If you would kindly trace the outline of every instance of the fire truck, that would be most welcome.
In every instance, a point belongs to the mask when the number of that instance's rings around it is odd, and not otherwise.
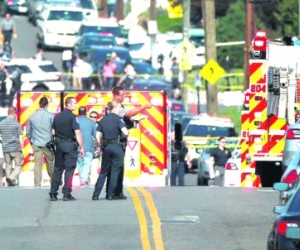
[[[295,109],[297,109],[299,104],[299,96],[296,95],[297,85],[297,78],[299,73],[298,62],[300,62],[300,47],[296,46],[284,39],[280,41],[268,39],[266,31],[258,31],[255,36],[252,42],[252,56],[249,63],[249,87],[244,94],[244,110],[241,115],[241,187],[266,187],[271,186],[274,182],[279,181],[283,172],[282,166],[282,162],[285,138],[285,132],[288,125],[295,123]]]
[[[127,109],[131,109],[150,103],[154,106],[150,109],[145,110],[134,120],[139,121],[134,128],[130,129],[124,164],[125,166],[124,185],[133,186],[167,186],[169,181],[168,175],[170,168],[170,127],[170,109],[168,105],[168,96],[166,92],[162,91],[149,91],[145,92],[141,91],[128,91],[126,94],[123,104]],[[55,115],[64,109],[64,102],[67,97],[74,97],[78,103],[78,107],[83,106],[87,107],[88,114],[95,110],[99,115],[99,120],[103,115],[103,111],[106,105],[113,97],[111,92],[107,92],[101,91],[97,92],[93,91],[54,91],[42,92],[22,91],[17,93],[17,98],[15,103],[18,110],[18,121],[20,122],[24,135],[24,155],[23,170],[18,179],[19,186],[33,186],[33,180],[34,158],[33,151],[29,140],[25,135],[26,128],[29,117],[33,113],[39,108],[39,101],[41,97],[47,97],[49,101],[48,110]],[[96,170],[90,176],[90,184],[93,185],[97,179],[101,164],[101,158],[96,163]],[[43,170],[42,186],[50,186],[50,180],[44,163]],[[76,172],[73,181],[73,185],[77,177]],[[73,113],[77,114],[77,110]]]

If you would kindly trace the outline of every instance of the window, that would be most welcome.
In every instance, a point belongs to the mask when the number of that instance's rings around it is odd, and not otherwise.
[[[58,72],[57,68],[52,64],[47,64],[49,65],[39,65],[39,68],[43,71],[47,73],[48,72]]]
[[[68,21],[82,21],[83,17],[83,16],[82,12],[74,11],[66,11],[54,10],[50,12],[47,20],[53,21],[51,20]]]
[[[232,128],[226,127],[209,126],[205,125],[190,124],[185,132],[186,137],[187,136],[191,136],[208,137],[206,136],[214,137],[218,137],[222,136],[226,137],[235,136],[233,135],[232,134]]]
[[[115,51],[114,50],[107,48],[107,50],[105,49],[98,49],[100,50],[95,49],[91,50],[88,57],[89,57],[89,62],[102,62],[107,58],[107,54],[110,54]],[[125,59],[131,59],[131,57],[128,51],[126,50],[121,50],[117,51],[114,52],[116,52],[117,56],[121,59],[127,60]]]
[[[18,67],[22,72],[23,73],[32,73],[32,72],[28,66],[24,65],[18,65]],[[16,68],[12,65],[8,65],[10,66],[6,66],[7,69],[10,75],[14,70]]]
[[[134,51],[140,50],[145,44],[146,43],[140,43],[136,44],[129,44],[128,47],[129,50]]]
[[[95,10],[95,8],[96,10],[95,5],[92,0],[80,0],[81,5],[83,9]]]
[[[115,46],[116,44],[114,37],[104,36],[103,37],[99,36],[87,36],[89,37],[84,37],[81,42],[81,45],[84,46],[102,45],[109,46]]]
[[[120,37],[121,35],[121,29],[118,27],[112,27],[94,26],[82,26],[82,34],[85,33],[109,33],[116,37]]]

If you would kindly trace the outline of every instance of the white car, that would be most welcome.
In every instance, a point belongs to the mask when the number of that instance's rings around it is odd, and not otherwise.
[[[76,39],[76,35],[82,22],[84,16],[83,11],[81,7],[65,6],[58,6],[46,5],[40,13],[38,17],[37,25],[38,29],[37,36],[39,45],[43,48],[73,48],[75,44]]]
[[[232,153],[232,158],[228,160],[228,161],[225,167],[224,180],[224,187],[240,187],[241,185],[241,155],[240,150],[234,150]]]
[[[31,90],[35,90],[38,88],[46,90],[61,91],[65,89],[65,85],[61,81],[61,72],[58,71],[51,61],[42,61],[31,59],[11,59],[13,60],[0,62],[0,64],[5,65],[10,75],[14,71],[15,65],[22,71],[21,80],[22,84],[21,85],[21,89],[26,91]]]

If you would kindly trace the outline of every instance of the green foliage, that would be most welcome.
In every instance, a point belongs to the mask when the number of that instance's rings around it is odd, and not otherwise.
[[[299,23],[298,16],[298,0],[285,0],[280,2],[277,13],[275,13],[275,16],[281,25],[281,32],[283,36],[286,35],[294,35],[298,34],[298,21]]]
[[[229,117],[231,118],[233,122],[235,127],[235,130],[239,135],[241,131],[241,113],[242,107],[240,106],[233,106],[231,107],[227,107],[219,110],[218,113],[219,116],[224,116]]]
[[[168,32],[169,31],[180,32],[178,33],[182,32],[183,19],[182,18],[170,19],[169,19],[167,14],[165,15],[158,15],[157,18],[157,23],[159,32],[164,33]]]
[[[227,12],[226,16],[220,18],[216,26],[216,36],[217,42],[225,42],[240,41],[244,41],[245,35],[245,6],[244,1],[239,0],[238,2],[231,4]],[[244,45],[237,45],[235,46],[227,46],[217,47],[217,58],[219,63],[223,64],[227,55],[231,58],[234,67],[239,68],[243,67],[244,49]]]

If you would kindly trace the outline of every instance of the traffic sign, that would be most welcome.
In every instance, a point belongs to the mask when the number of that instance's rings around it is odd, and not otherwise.
[[[191,44],[189,40],[186,38],[184,38],[182,42],[176,47],[179,57],[180,60],[179,65],[179,69],[184,71],[188,71],[192,69],[192,66],[190,62],[190,58],[195,56],[196,49],[193,44]]]
[[[222,75],[225,74],[225,70],[215,61],[216,60],[210,59],[200,71],[201,76],[211,84],[215,84]]]
[[[184,5],[180,4],[175,5],[175,0],[169,0],[168,11],[168,16],[170,19],[181,18],[183,17],[183,6]]]

